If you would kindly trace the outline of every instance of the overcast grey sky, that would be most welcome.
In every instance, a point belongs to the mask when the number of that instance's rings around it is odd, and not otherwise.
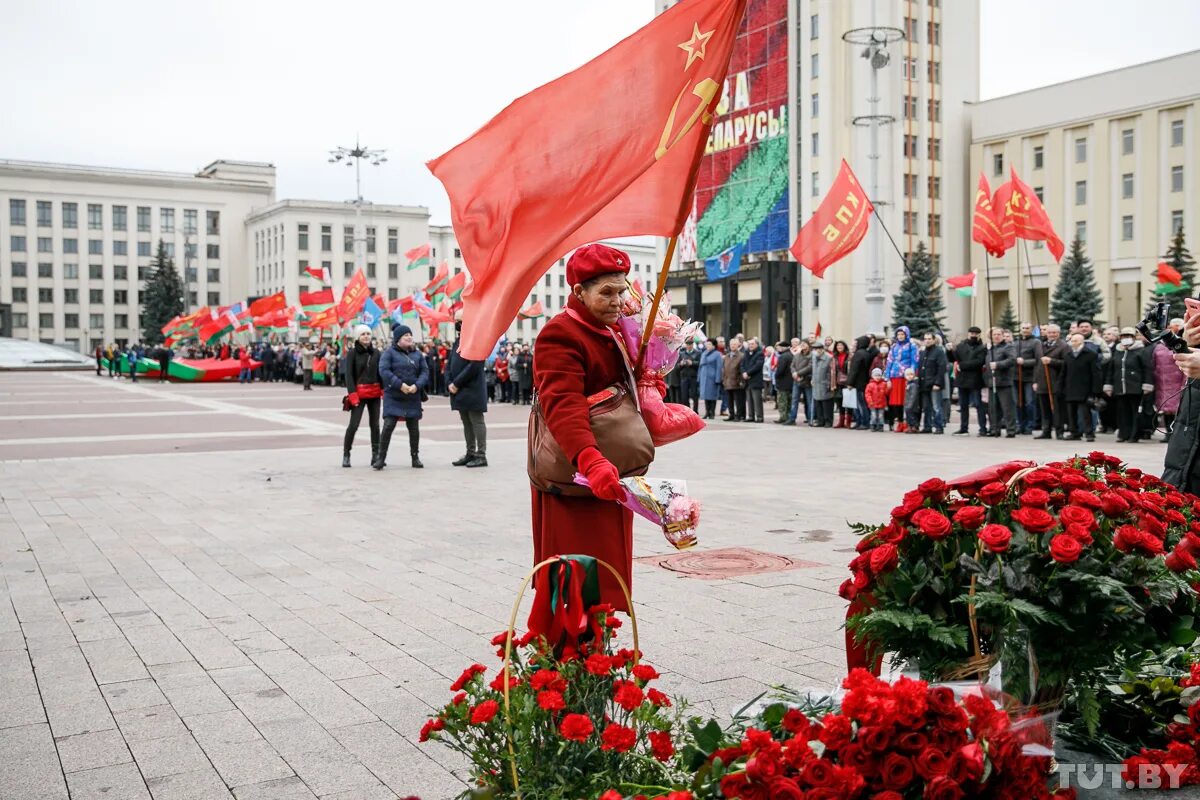
[[[364,176],[364,195],[372,201],[429,205],[437,222],[449,222],[447,197],[422,164],[463,139],[513,98],[588,60],[651,19],[653,0],[364,0],[360,2],[209,0],[200,4],[153,0],[30,2],[9,1],[0,28],[0,74],[5,75],[0,132],[0,157],[187,171],[219,158],[271,161],[278,166],[278,197],[346,199],[353,195],[353,173],[325,161],[328,148],[353,144],[357,132],[365,145],[388,148],[389,162]],[[995,96],[1194,49],[1194,34],[1200,27],[1200,1],[1171,0],[983,0],[981,97]]]

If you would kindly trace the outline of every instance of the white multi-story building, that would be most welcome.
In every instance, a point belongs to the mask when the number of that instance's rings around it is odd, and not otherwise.
[[[1040,196],[1060,237],[1068,246],[1076,235],[1084,242],[1105,304],[1100,319],[1124,326],[1133,325],[1142,317],[1154,280],[1153,273],[1178,228],[1190,234],[1200,229],[1200,207],[1196,202],[1200,140],[1194,130],[1200,122],[1200,50],[981,102],[972,111],[971,177],[983,172],[995,187],[1009,178],[1011,167]],[[989,318],[987,302],[989,288],[993,320],[1010,300],[1021,319],[1044,323],[1048,318],[1050,296],[1058,280],[1059,268],[1042,242],[1019,243],[1001,259],[986,260],[982,247],[971,247],[971,267],[976,270],[975,323],[984,326]]]
[[[245,264],[246,245],[244,221],[250,210],[274,200],[275,170],[271,164],[220,160],[193,174],[0,160],[0,195],[6,208],[0,214],[0,304],[10,305],[14,337],[49,343],[65,343],[88,353],[97,344],[141,337],[139,292],[160,239],[175,261],[185,282],[188,307],[227,303],[248,293]]]

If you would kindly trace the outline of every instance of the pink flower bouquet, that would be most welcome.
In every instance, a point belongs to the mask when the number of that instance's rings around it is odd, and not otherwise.
[[[697,541],[696,532],[700,519],[700,502],[688,495],[686,481],[670,479],[650,481],[643,477],[621,478],[621,484],[626,490],[626,496],[622,504],[636,514],[660,526],[668,542],[679,551],[693,547]],[[585,487],[590,485],[585,477],[577,473],[574,477],[574,482]]]

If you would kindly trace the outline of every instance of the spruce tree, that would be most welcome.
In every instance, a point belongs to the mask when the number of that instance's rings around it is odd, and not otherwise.
[[[1177,289],[1171,285],[1164,286],[1168,291],[1160,293],[1157,284],[1151,289],[1147,312],[1151,311],[1158,302],[1163,301],[1168,302],[1170,306],[1168,318],[1183,318],[1185,310],[1185,299],[1195,287],[1196,277],[1195,263],[1185,245],[1182,226],[1175,234],[1163,260],[1168,265],[1175,269],[1182,277],[1181,286]]]
[[[150,344],[156,344],[163,341],[162,327],[184,311],[184,285],[175,267],[173,260],[167,256],[164,242],[160,239],[155,257],[151,264],[152,274],[146,283],[142,293],[142,332],[144,341]]]
[[[909,258],[905,276],[893,301],[894,327],[907,326],[915,337],[926,331],[940,331],[943,323],[944,302],[942,295],[939,276],[923,243],[919,243],[917,251]]]
[[[1069,253],[1061,262],[1059,278],[1054,290],[1050,306],[1050,319],[1066,330],[1071,323],[1081,320],[1097,321],[1103,305],[1100,292],[1096,284],[1092,264],[1085,254],[1083,245],[1078,236],[1072,241]]]
[[[1011,299],[1008,299],[1000,316],[994,324],[1001,329],[1016,333],[1018,326],[1018,322]]]

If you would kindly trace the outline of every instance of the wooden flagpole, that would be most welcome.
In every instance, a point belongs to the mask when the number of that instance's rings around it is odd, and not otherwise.
[[[641,370],[644,360],[646,349],[653,330],[653,324],[658,312],[665,289],[671,263],[673,259],[679,235],[678,231],[669,241],[664,260],[658,279],[649,316],[644,327],[634,376]]]

